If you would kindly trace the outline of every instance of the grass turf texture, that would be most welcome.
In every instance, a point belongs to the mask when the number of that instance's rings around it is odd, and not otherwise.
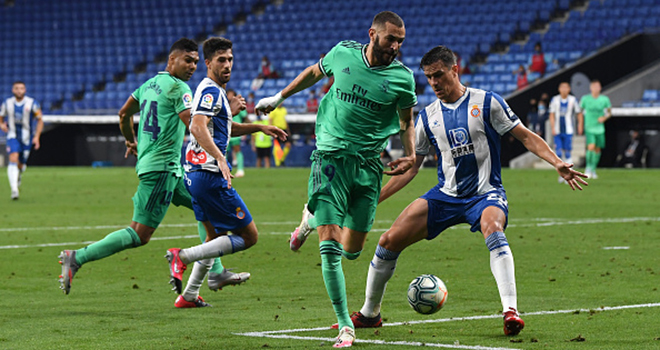
[[[259,243],[250,250],[222,258],[225,266],[253,273],[248,283],[213,293],[204,285],[201,294],[214,308],[178,310],[172,306],[176,295],[169,290],[167,264],[163,256],[167,248],[192,246],[200,241],[195,238],[166,238],[197,235],[192,211],[172,207],[150,243],[83,266],[74,279],[70,296],[59,291],[57,255],[63,249],[76,249],[128,224],[132,216],[132,196],[138,181],[131,168],[30,168],[24,176],[20,201],[10,201],[5,171],[0,172],[0,262],[0,349],[15,349],[302,349],[330,347],[329,341],[244,337],[234,333],[329,326],[336,321],[322,281],[317,235],[313,235],[299,253],[288,251],[288,233],[298,224],[306,193],[307,169],[246,170],[247,176],[233,181],[251,211],[260,231]],[[515,258],[520,311],[529,312],[552,310],[589,309],[593,312],[523,316],[527,327],[514,338],[503,336],[501,318],[407,325],[357,330],[358,339],[414,342],[525,349],[657,349],[660,345],[658,325],[660,307],[598,312],[599,307],[660,302],[657,256],[660,246],[658,171],[622,171],[601,169],[599,176],[584,192],[573,192],[565,185],[557,184],[554,171],[503,170],[503,178],[509,199],[510,219],[507,234]],[[470,233],[467,225],[460,225],[432,241],[422,241],[403,252],[385,296],[383,314],[386,323],[498,314],[502,310],[489,265],[489,254],[479,233]],[[363,301],[367,269],[379,237],[408,203],[437,183],[434,170],[423,170],[409,186],[381,205],[361,257],[356,261],[343,260],[350,310],[359,310]],[[410,280],[423,273],[433,273],[444,279],[450,294],[443,310],[431,316],[418,315],[407,305],[406,292]],[[296,336],[333,338],[336,330],[291,333]],[[355,343],[356,348],[410,349],[419,347]],[[607,219],[653,217],[625,222],[602,222]],[[34,246],[39,244],[77,242],[62,246]],[[603,250],[612,246],[629,246],[629,250]],[[596,219],[595,223],[569,221]],[[585,341],[569,341],[579,336]]]

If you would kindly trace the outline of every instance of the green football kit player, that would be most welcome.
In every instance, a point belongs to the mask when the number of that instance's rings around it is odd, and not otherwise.
[[[183,38],[172,44],[166,70],[157,74],[133,92],[119,112],[120,120],[120,129],[126,140],[126,157],[131,154],[137,156],[136,172],[139,179],[138,189],[133,197],[134,213],[130,226],[111,233],[101,240],[78,250],[65,250],[61,252],[62,274],[60,278],[60,287],[67,295],[70,291],[72,279],[80,267],[87,262],[99,260],[121,251],[147,244],[156,229],[162,221],[171,203],[177,206],[184,206],[192,210],[191,197],[183,182],[183,172],[181,164],[181,150],[186,128],[189,122],[192,99],[191,90],[185,82],[191,78],[199,62],[198,46],[194,41]],[[140,111],[140,119],[137,138],[134,132],[133,115]],[[202,240],[206,240],[208,227],[199,222],[198,231]],[[216,272],[223,273],[222,264],[217,260]],[[201,297],[197,303],[206,306]]]
[[[229,148],[231,149],[232,159],[232,165],[236,167],[235,177],[242,177],[245,175],[244,168],[244,156],[240,146],[241,146],[241,136],[237,137],[231,137],[229,144]],[[237,123],[249,123],[247,110],[242,110],[240,113],[233,117],[233,121]],[[237,93],[233,90],[229,89],[225,92],[227,93],[227,98],[230,100],[237,96]]]
[[[590,87],[591,94],[583,96],[580,101],[580,106],[584,114],[584,130],[586,137],[587,148],[586,157],[586,166],[585,173],[591,178],[597,178],[596,169],[601,156],[601,151],[605,146],[605,128],[604,124],[611,116],[611,104],[610,99],[606,96],[601,94],[602,87],[599,80],[591,80]]]
[[[318,63],[307,68],[288,86],[275,96],[260,100],[255,109],[259,113],[269,113],[286,98],[313,85],[325,76],[335,76],[333,85],[320,104],[316,122],[317,149],[312,156],[313,161],[308,184],[308,202],[304,209],[301,225],[292,233],[290,244],[292,250],[298,250],[312,230],[316,228],[319,235],[323,277],[338,321],[339,335],[334,347],[350,347],[355,339],[354,327],[348,312],[344,276],[341,263],[342,255],[352,261],[358,257],[373,223],[382,181],[382,174],[399,175],[410,169],[415,158],[412,108],[417,104],[413,72],[395,59],[405,36],[404,21],[394,12],[385,11],[376,15],[369,30],[370,42],[366,46],[353,41],[341,41]],[[389,163],[390,171],[383,171],[380,154],[387,144],[389,136],[400,132],[406,156]]]

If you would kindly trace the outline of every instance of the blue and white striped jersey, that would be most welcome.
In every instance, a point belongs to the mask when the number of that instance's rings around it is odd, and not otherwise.
[[[207,126],[214,142],[224,156],[226,153],[231,133],[232,120],[233,120],[228,100],[224,89],[211,79],[206,76],[200,83],[195,92],[191,112],[191,124],[194,115],[203,115],[211,118]],[[187,172],[202,170],[214,172],[219,172],[217,160],[207,153],[198,143],[191,133],[190,142],[187,147],[186,152],[186,161],[184,167]]]
[[[570,135],[574,134],[574,124],[576,119],[576,115],[580,113],[581,109],[576,97],[572,95],[568,95],[566,99],[562,99],[561,95],[556,95],[551,100],[549,107],[549,112],[555,115],[554,125],[552,125],[555,134],[566,134]]]
[[[15,97],[13,96],[4,100],[0,108],[0,115],[6,118],[6,120],[8,127],[7,139],[18,139],[22,144],[31,145],[33,135],[32,124],[41,107],[39,105],[32,97],[24,96],[21,102],[17,102]]]
[[[495,189],[501,189],[500,137],[518,125],[520,121],[503,99],[496,93],[468,87],[463,96],[453,104],[442,103],[439,99],[432,103],[419,113],[415,128],[416,132],[416,154],[421,155],[428,154],[430,146],[434,148],[438,157],[438,177],[440,190],[447,195],[460,198],[483,194]]]

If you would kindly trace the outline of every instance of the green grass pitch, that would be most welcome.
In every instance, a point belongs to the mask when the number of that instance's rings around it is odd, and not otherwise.
[[[288,233],[299,223],[309,169],[247,169],[247,176],[233,181],[252,213],[260,232],[259,243],[250,250],[222,258],[226,267],[253,273],[248,283],[213,293],[204,286],[201,294],[214,308],[180,310],[173,307],[175,296],[168,285],[168,268],[163,256],[167,248],[198,244],[192,211],[172,207],[150,243],[86,265],[76,275],[68,297],[59,290],[57,256],[61,249],[77,249],[129,224],[132,214],[132,196],[138,181],[132,168],[49,168],[31,167],[24,176],[20,201],[11,201],[5,171],[0,174],[0,349],[298,349],[329,348],[336,330],[284,331],[305,328],[328,327],[336,321],[322,281],[317,236],[313,235],[298,254],[288,249]],[[660,349],[660,275],[660,206],[659,171],[599,170],[600,177],[581,193],[558,183],[553,171],[506,170],[502,171],[510,208],[508,238],[515,258],[519,307],[527,326],[518,337],[503,336],[501,318],[493,316],[501,312],[499,297],[489,266],[489,255],[481,236],[464,225],[448,230],[435,240],[420,242],[402,253],[395,275],[388,285],[382,310],[385,323],[401,323],[395,326],[357,330],[357,349],[419,349],[421,345],[465,349]],[[343,262],[351,311],[362,307],[367,269],[379,237],[406,205],[437,183],[435,171],[425,168],[410,185],[379,207],[376,222],[359,260]],[[430,316],[418,315],[406,304],[407,285],[415,276],[430,272],[442,278],[449,289],[448,301],[442,311]],[[637,305],[623,310],[600,308]],[[444,322],[415,323],[443,318]]]

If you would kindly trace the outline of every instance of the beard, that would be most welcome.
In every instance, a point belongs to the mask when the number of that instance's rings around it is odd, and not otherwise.
[[[379,40],[379,36],[377,35],[374,41],[373,50],[374,54],[376,58],[380,63],[384,65],[388,65],[392,63],[396,57],[398,52],[393,50],[383,49],[380,45]]]

